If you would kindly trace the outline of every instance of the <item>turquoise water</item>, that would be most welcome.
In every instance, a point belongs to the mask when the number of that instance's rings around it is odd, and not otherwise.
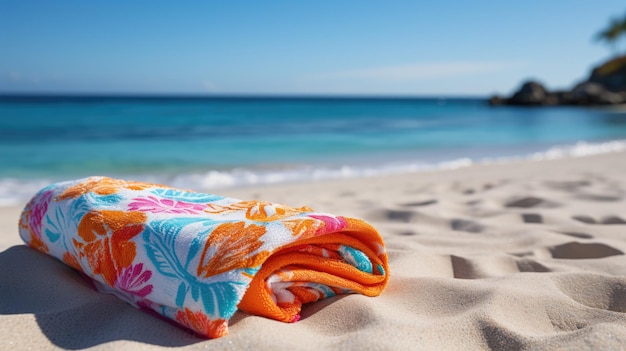
[[[121,97],[0,97],[0,202],[20,196],[21,191],[14,187],[29,188],[50,181],[98,174],[162,181],[196,189],[309,179],[367,175],[378,172],[420,169],[460,159],[479,160],[484,158],[521,156],[544,152],[556,147],[572,147],[580,141],[597,144],[626,139],[626,113],[618,110],[556,107],[540,108],[488,107],[482,99],[243,98]]]

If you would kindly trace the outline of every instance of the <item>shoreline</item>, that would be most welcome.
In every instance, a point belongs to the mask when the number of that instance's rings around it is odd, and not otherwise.
[[[54,176],[31,179],[17,178],[0,178],[0,207],[13,206],[24,203],[41,188],[54,182],[96,175],[102,175],[118,178],[164,184],[180,188],[209,193],[227,191],[231,189],[262,187],[283,184],[302,184],[341,179],[357,179],[381,177],[404,174],[415,174],[493,164],[508,164],[536,160],[550,160],[583,157],[607,153],[622,152],[626,150],[626,140],[619,139],[599,142],[591,142],[581,141],[574,144],[555,145],[546,149],[530,148],[524,154],[500,156],[488,155],[479,152],[479,156],[450,158],[441,160],[431,156],[431,161],[388,161],[372,165],[373,159],[368,163],[354,163],[350,165],[302,165],[282,166],[261,165],[253,168],[235,168],[231,169],[159,174],[149,173],[121,175],[111,174],[92,174],[68,178]]]

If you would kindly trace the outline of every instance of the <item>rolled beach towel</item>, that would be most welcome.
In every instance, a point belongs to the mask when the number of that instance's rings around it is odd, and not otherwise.
[[[26,206],[20,218],[20,236],[29,246],[57,258],[92,279],[99,291],[111,293],[139,308],[153,311],[184,326],[205,337],[216,338],[226,334],[228,322],[238,308],[246,312],[286,322],[297,322],[303,304],[339,294],[356,293],[372,296],[380,294],[388,282],[387,256],[382,238],[374,228],[360,220],[316,212],[307,207],[293,208],[268,202],[239,200],[210,194],[192,192],[149,183],[131,182],[103,177],[90,178],[53,184],[39,191]]]

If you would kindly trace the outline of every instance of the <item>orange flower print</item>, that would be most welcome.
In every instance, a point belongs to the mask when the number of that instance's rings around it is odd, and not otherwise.
[[[293,236],[299,237],[299,239],[303,239],[308,238],[314,236],[317,232],[320,225],[320,222],[314,219],[295,219],[293,220],[286,220],[281,222],[285,227],[291,231]]]
[[[27,244],[31,247],[43,253],[48,253],[49,249],[45,242],[44,242],[38,237],[34,235],[31,235],[31,241]]]
[[[62,258],[63,262],[69,266],[80,271],[82,271],[82,270],[78,261],[70,252],[65,252]]]
[[[295,208],[282,205],[259,201],[243,201],[227,205],[208,204],[204,212],[213,213],[221,213],[234,212],[244,210],[246,211],[246,218],[254,221],[267,222],[279,220],[286,218],[305,212],[310,212],[313,210],[307,207]]]
[[[130,240],[143,231],[146,214],[139,212],[109,211],[104,210],[99,212],[89,212],[83,217],[78,226],[78,234],[83,242],[74,239],[74,244],[78,250],[81,258],[86,258],[94,274],[101,274],[108,285],[113,286],[118,276],[123,269],[131,265],[136,255],[136,244]]]
[[[60,200],[64,200],[70,198],[75,198],[89,192],[93,192],[99,195],[111,195],[116,193],[119,189],[124,188],[132,190],[143,190],[151,187],[170,188],[163,185],[121,180],[104,177],[92,177],[83,182],[81,182],[65,190],[58,198]]]
[[[256,251],[262,246],[263,242],[259,240],[266,232],[265,227],[252,224],[245,228],[245,222],[234,222],[232,223],[224,223],[215,228],[209,237],[203,249],[199,265],[197,271],[197,276],[205,278],[235,269],[242,268],[256,267],[262,264],[269,255],[269,251],[262,251],[252,255],[252,253]]]
[[[223,205],[211,203],[208,203],[204,211],[208,213],[217,214],[233,212],[236,212],[241,210],[245,210],[254,205],[257,202],[243,201],[227,205]]]
[[[311,211],[309,207],[294,208],[278,204],[274,204],[267,202],[243,202],[249,205],[248,206],[246,214],[246,218],[250,220],[266,222],[284,219],[303,212]]]
[[[194,312],[187,308],[183,310],[178,310],[175,316],[176,321],[190,329],[195,331],[200,334],[212,338],[217,338],[226,335],[228,331],[227,328],[227,321],[223,319],[210,320],[207,315],[200,311]]]

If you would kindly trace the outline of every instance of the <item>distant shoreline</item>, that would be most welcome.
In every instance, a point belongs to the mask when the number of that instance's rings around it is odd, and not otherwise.
[[[561,90],[553,91],[546,88],[541,82],[530,80],[524,82],[518,90],[509,97],[503,97],[495,95],[488,99],[488,103],[493,106],[505,105],[518,106],[605,106],[626,104],[626,55],[613,58],[594,68],[588,78],[568,90]]]
[[[455,100],[459,101],[474,100],[487,100],[489,96],[457,95],[446,96],[426,95],[325,95],[295,95],[286,94],[282,95],[264,94],[225,94],[221,95],[205,94],[139,94],[131,93],[127,94],[123,93],[107,94],[54,94],[50,93],[38,94],[4,94],[0,93],[0,102],[31,102],[35,101],[48,102],[67,100],[124,100],[128,101],[135,100],[148,100],[152,101],[161,100],[260,100],[336,100],[340,101],[353,100],[359,101],[370,100],[382,101],[387,100],[391,101],[414,100]]]

